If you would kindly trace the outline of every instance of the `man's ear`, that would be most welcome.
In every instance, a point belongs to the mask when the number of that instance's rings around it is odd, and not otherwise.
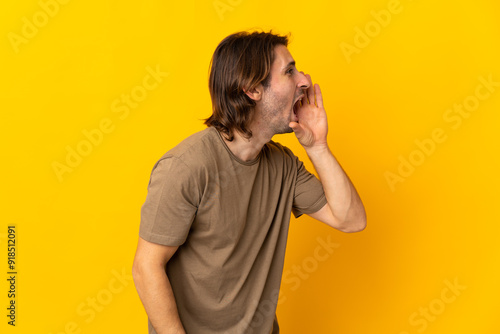
[[[257,102],[258,101],[262,99],[263,90],[263,86],[264,85],[260,84],[254,88],[250,90],[246,90],[245,87],[243,90],[248,97]]]

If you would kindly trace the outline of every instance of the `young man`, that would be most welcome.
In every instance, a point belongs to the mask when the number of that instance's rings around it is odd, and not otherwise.
[[[252,333],[258,334],[279,333],[278,321],[275,315],[283,266],[290,215],[297,217],[306,214],[343,232],[356,232],[365,229],[366,219],[364,207],[353,185],[329,149],[327,142],[327,118],[319,85],[312,85],[310,76],[298,71],[287,47],[288,37],[262,32],[241,32],[226,37],[215,50],[212,60],[209,82],[213,113],[205,122],[208,128],[190,136],[166,153],[153,167],[146,200],[142,207],[139,240],[133,266],[133,276],[138,293],[148,316],[149,333],[227,334]],[[271,140],[275,134],[293,132],[312,161],[321,181],[305,169],[302,162],[287,148]]]

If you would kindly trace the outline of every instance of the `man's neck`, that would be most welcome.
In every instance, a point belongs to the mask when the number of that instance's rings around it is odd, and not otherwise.
[[[252,136],[249,140],[244,137],[237,131],[233,131],[234,137],[232,141],[227,140],[223,137],[225,142],[233,154],[237,157],[243,161],[250,161],[255,159],[258,155],[262,149],[265,144],[271,140],[272,136],[270,137],[256,131],[252,131]]]

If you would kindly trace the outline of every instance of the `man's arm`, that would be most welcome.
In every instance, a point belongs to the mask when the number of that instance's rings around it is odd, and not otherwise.
[[[180,320],[173,292],[168,278],[165,271],[165,266],[179,246],[166,246],[149,242],[139,237],[139,240],[132,269],[132,274],[137,291],[150,321],[158,334],[185,334],[185,331]]]
[[[328,203],[321,209],[310,216],[344,232],[355,232],[363,230],[366,226],[366,213],[362,202],[354,186],[330,150],[327,142],[328,124],[320,88],[318,84],[313,86],[310,76],[306,74],[310,84],[302,100],[302,104],[297,111],[298,122],[289,122],[300,144],[304,147],[320,178]]]
[[[317,171],[327,199],[327,203],[323,208],[316,212],[308,215],[327,224],[332,227],[344,232],[358,232],[362,230],[366,227],[366,215],[363,204],[354,186],[327,146],[322,149],[312,150],[306,150],[307,153]]]

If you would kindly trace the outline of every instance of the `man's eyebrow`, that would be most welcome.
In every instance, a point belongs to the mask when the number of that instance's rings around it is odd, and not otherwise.
[[[283,70],[291,66],[295,66],[296,64],[296,62],[294,61],[292,61],[288,63],[283,69]]]

